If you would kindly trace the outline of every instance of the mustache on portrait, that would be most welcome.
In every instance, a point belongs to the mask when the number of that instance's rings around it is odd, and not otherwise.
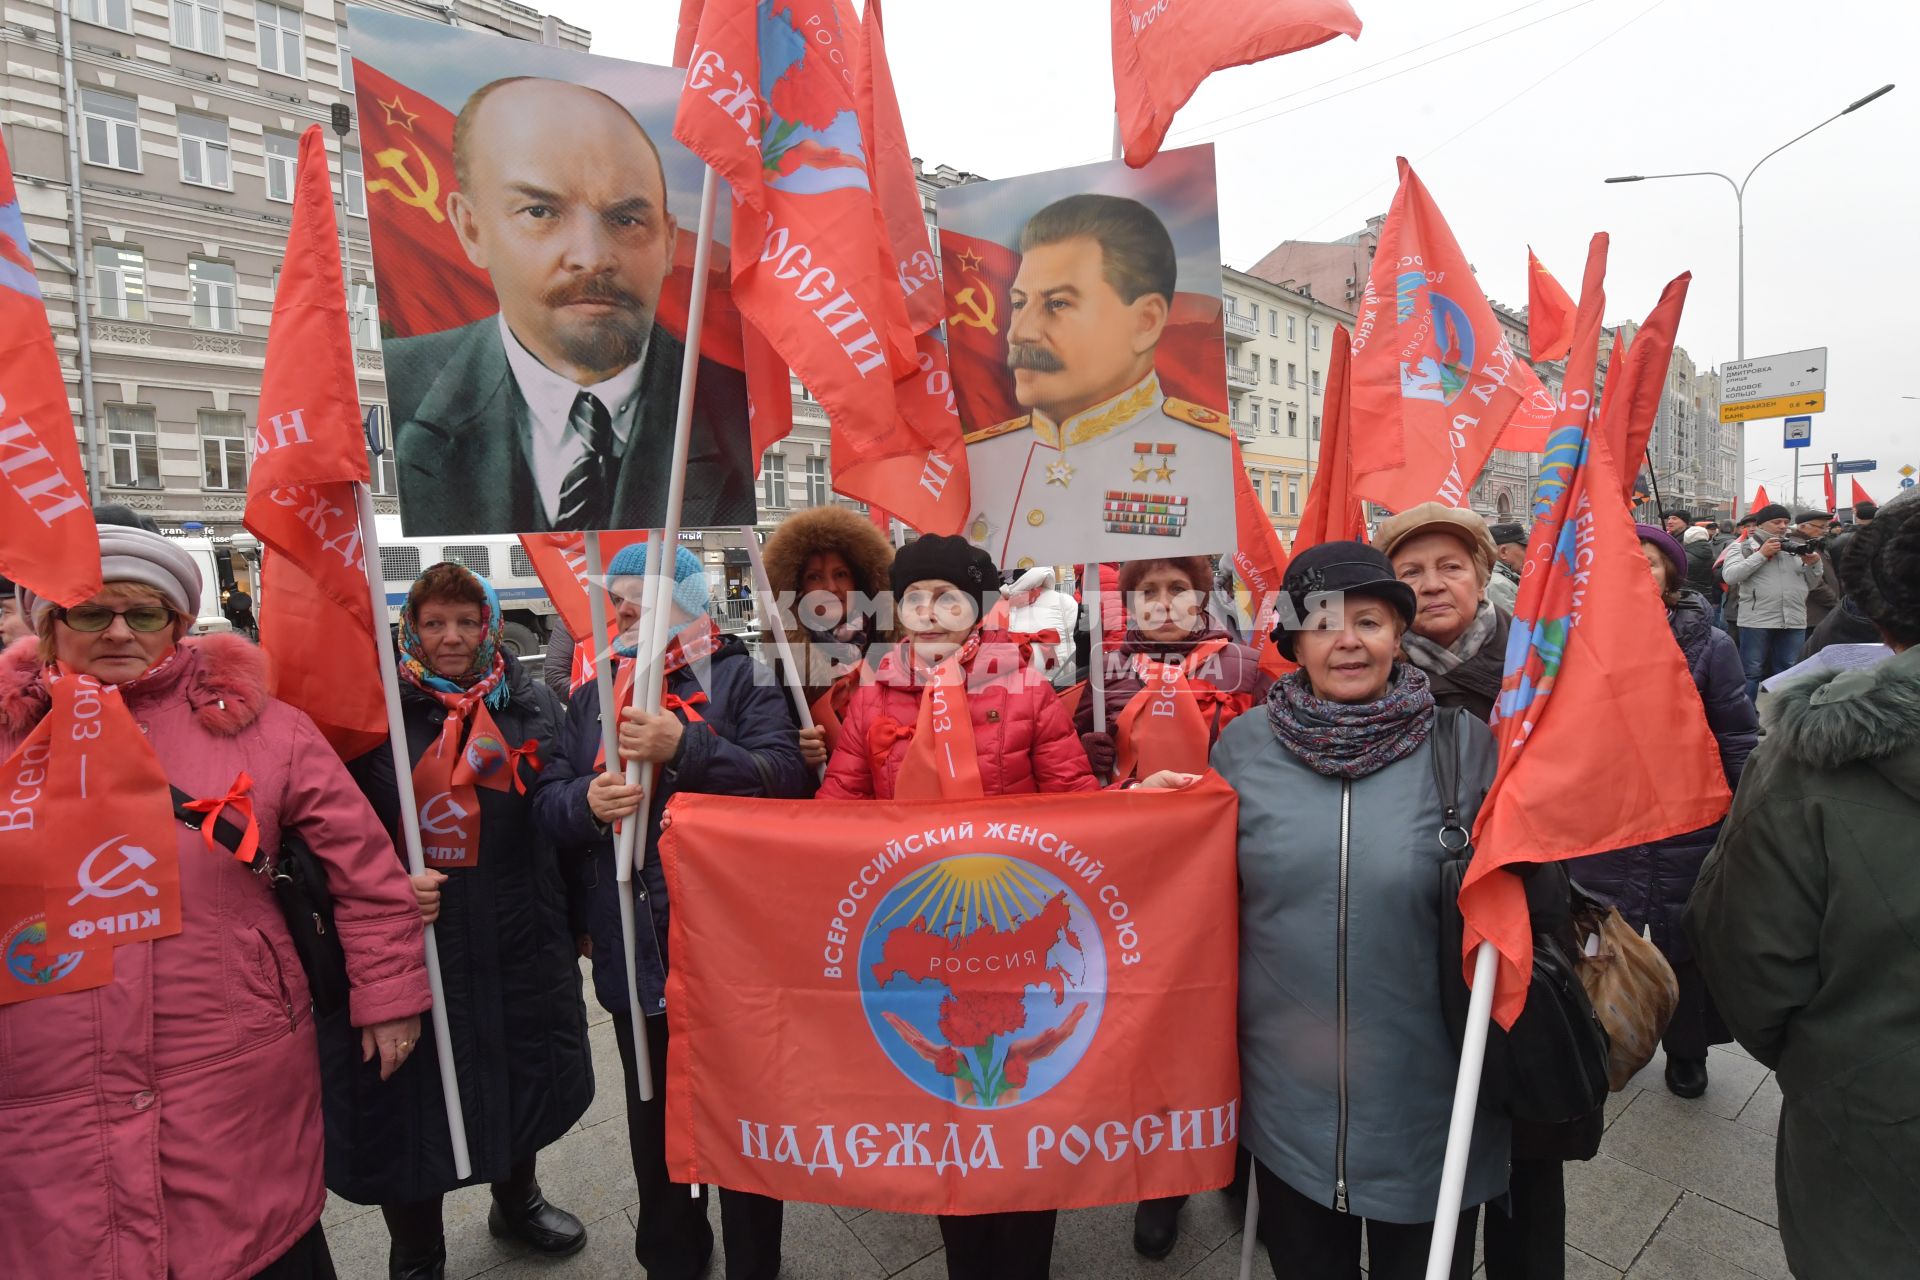
[[[1063,371],[1065,366],[1058,356],[1041,346],[1029,343],[1009,344],[1007,364],[1010,369],[1049,373]]]
[[[610,303],[629,310],[641,309],[644,305],[641,299],[606,276],[595,275],[554,286],[543,295],[543,302],[550,307],[557,307],[579,302],[595,302]]]

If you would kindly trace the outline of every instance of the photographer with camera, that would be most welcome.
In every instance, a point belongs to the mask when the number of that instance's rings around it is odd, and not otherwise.
[[[1728,549],[1721,574],[1730,588],[1739,592],[1739,644],[1750,699],[1756,699],[1760,681],[1795,664],[1806,637],[1808,593],[1824,581],[1825,570],[1820,550],[1828,516],[1820,512],[1804,512],[1794,521],[1786,507],[1772,503],[1754,513],[1756,523],[1752,534]]]

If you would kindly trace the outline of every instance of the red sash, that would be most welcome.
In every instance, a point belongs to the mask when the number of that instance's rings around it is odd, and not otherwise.
[[[117,945],[172,936],[182,931],[177,840],[167,775],[116,689],[101,686],[93,677],[63,669],[49,680],[51,710],[0,770],[0,862],[0,1005],[104,985],[112,978],[111,950]]]
[[[703,616],[698,622],[691,624],[669,644],[664,660],[662,710],[683,712],[688,724],[705,724],[704,720],[695,708],[708,702],[705,692],[698,692],[685,700],[667,690],[667,677],[689,665],[706,659],[719,648],[724,638],[710,616]],[[616,722],[620,711],[632,704],[637,660],[622,657],[616,660],[614,703]],[[595,757],[595,770],[604,770],[606,766],[604,740]]]
[[[877,749],[883,740],[886,745],[880,757],[884,760],[893,743],[903,738],[911,740],[894,785],[896,800],[976,798],[984,795],[970,716],[966,666],[979,648],[978,632],[960,650],[937,665],[920,695],[916,724],[909,729],[888,717],[877,717],[870,731],[869,751]],[[913,662],[910,646],[903,646],[902,659]]]
[[[1184,659],[1162,664],[1136,654],[1143,687],[1116,718],[1116,780],[1131,777],[1145,778],[1164,769],[1196,774],[1206,771],[1210,744],[1210,726],[1201,704],[1217,709],[1244,699],[1244,695],[1223,694],[1206,686],[1195,687],[1188,674],[1223,650],[1228,640],[1219,638],[1196,646]]]
[[[440,869],[477,867],[480,850],[480,810],[477,788],[525,793],[519,765],[525,759],[535,772],[541,767],[535,739],[512,747],[504,741],[481,694],[449,701],[441,733],[415,765],[412,774],[426,864]]]

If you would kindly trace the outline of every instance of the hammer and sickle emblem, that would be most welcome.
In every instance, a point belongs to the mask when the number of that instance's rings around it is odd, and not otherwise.
[[[121,861],[96,878],[93,871],[96,860],[111,847],[119,844],[125,836],[115,836],[102,843],[84,858],[78,872],[79,892],[69,899],[68,906],[75,906],[88,897],[115,898],[136,890],[142,891],[149,897],[158,897],[158,890],[144,879],[136,877],[120,887],[110,887],[109,883],[129,868],[148,869],[156,862],[155,856],[141,846],[119,845]]]
[[[423,831],[438,836],[452,836],[464,839],[466,834],[459,823],[468,815],[467,811],[453,799],[450,792],[441,792],[429,798],[420,808],[420,824]]]
[[[383,149],[373,154],[375,162],[394,176],[394,180],[383,178],[367,181],[367,192],[388,192],[405,205],[424,211],[436,222],[445,222],[445,217],[440,208],[440,182],[436,168],[415,143],[408,142],[408,146],[424,171],[425,183],[416,177],[404,151],[397,147]]]
[[[965,310],[954,314],[949,319],[953,322],[980,329],[997,336],[997,304],[991,290],[975,276],[975,284],[959,291],[955,296],[955,303]],[[983,308],[978,298],[983,296],[986,300]]]

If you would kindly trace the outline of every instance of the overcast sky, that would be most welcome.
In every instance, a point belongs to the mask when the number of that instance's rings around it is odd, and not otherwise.
[[[1606,175],[1710,169],[1741,178],[1763,154],[1903,73],[1920,43],[1920,4],[1900,0],[1519,0],[1353,0],[1366,28],[1358,41],[1339,40],[1286,58],[1215,74],[1181,113],[1167,145],[1212,140],[1217,146],[1224,260],[1243,269],[1284,238],[1335,239],[1388,206],[1396,156],[1406,154],[1434,194],[1491,298],[1524,307],[1527,244],[1575,294],[1591,233],[1612,233],[1607,322],[1644,316],[1666,281],[1684,269],[1695,275],[1678,340],[1702,367],[1736,357],[1736,208],[1728,185],[1710,177],[1603,186]],[[1920,171],[1920,79],[1769,159],[1747,193],[1747,355],[1829,347],[1828,410],[1815,418],[1809,460],[1871,457],[1881,468],[1861,479],[1877,500],[1892,495],[1903,462],[1920,468],[1920,397],[1920,298]],[[891,0],[887,40],[912,150],[926,162],[998,177],[1089,162],[1109,153],[1112,109],[1108,0]],[[591,29],[595,53],[644,61],[670,60],[674,0],[548,0],[561,17]],[[1783,497],[1791,474],[1778,420],[1748,427],[1747,480]],[[1820,494],[1818,476],[1802,480],[1802,496]]]

